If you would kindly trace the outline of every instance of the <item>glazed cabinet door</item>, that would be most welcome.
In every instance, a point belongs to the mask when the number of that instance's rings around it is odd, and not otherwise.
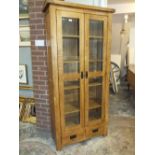
[[[85,82],[85,118],[86,126],[99,124],[100,125],[104,123],[105,107],[105,101],[104,103],[105,97],[104,93],[105,87],[105,76],[106,72],[105,71],[106,61],[107,31],[107,18],[106,16],[102,16],[92,15],[86,14],[88,15],[85,15],[85,63],[85,71],[86,75]]]
[[[58,59],[59,81],[59,88],[61,115],[61,124],[63,137],[64,136],[72,131],[81,131],[84,126],[84,81],[83,77],[84,67],[84,15],[79,13],[63,11],[59,10],[57,12],[57,31],[58,53]],[[70,139],[75,138],[76,140],[77,135],[70,135]],[[70,143],[68,142],[63,142],[66,143]]]

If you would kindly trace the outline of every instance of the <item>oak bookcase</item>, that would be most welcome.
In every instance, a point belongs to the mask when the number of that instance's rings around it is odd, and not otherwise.
[[[51,117],[53,135],[55,140],[57,149],[60,150],[65,145],[79,142],[90,138],[94,136],[103,135],[103,136],[107,135],[108,123],[108,109],[109,87],[110,54],[111,44],[111,30],[112,14],[115,10],[114,9],[78,4],[61,1],[51,0],[46,0],[44,4],[45,19],[47,36],[48,62],[49,98],[52,116]]]

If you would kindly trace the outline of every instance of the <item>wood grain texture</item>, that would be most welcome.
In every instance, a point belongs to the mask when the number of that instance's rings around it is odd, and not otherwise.
[[[83,60],[84,48],[83,50],[84,35],[83,37],[84,29],[84,15],[79,13],[63,11],[58,10],[57,13],[57,25],[58,29],[57,34],[58,37],[57,40],[59,44],[58,45],[58,64],[59,70],[59,87],[61,99],[60,97],[61,120],[62,128],[61,127],[62,133],[64,136],[64,132],[74,129],[78,130],[83,127],[84,127],[84,98],[83,94],[84,95],[83,91],[84,91],[84,83],[83,79],[81,79],[80,73],[83,72],[84,68]],[[64,53],[63,55],[65,48],[64,50],[63,41],[62,23],[62,19],[63,17],[66,18],[75,19],[75,18],[79,20],[79,47],[80,45],[79,51],[79,55],[80,71],[77,73],[63,73],[65,72],[64,67]],[[79,87],[80,89],[80,125],[78,125],[74,127],[67,127],[65,123],[65,114],[64,109],[66,108],[65,105],[67,103],[65,103],[67,99],[64,93],[64,82],[67,80],[76,80],[79,79],[80,83]],[[69,94],[68,99],[71,98],[75,99],[73,98],[77,97],[72,94]],[[71,46],[73,45],[69,45],[67,46]]]
[[[33,86],[19,86],[19,89],[22,90],[33,90]]]
[[[49,7],[49,13],[46,14],[46,21],[47,31],[47,35],[48,61],[48,69],[49,77],[48,75],[49,89],[49,99],[51,107],[51,120],[53,128],[53,134],[56,142],[56,146],[58,150],[62,148],[61,137],[60,138],[61,132],[60,113],[59,100],[58,81],[58,77],[57,58],[57,39],[56,32],[57,28],[56,25],[56,11],[55,7]],[[51,20],[52,19],[54,20]]]
[[[108,128],[109,116],[109,111],[108,113],[109,109],[109,89],[110,73],[110,68],[111,52],[111,48],[112,32],[112,16],[110,13],[108,16],[107,34],[107,43],[106,58],[106,71],[105,86],[105,105],[104,103],[105,107],[104,105],[105,111],[105,134],[109,133],[108,132]]]
[[[74,8],[85,9],[93,11],[99,11],[111,13],[114,13],[115,11],[114,9],[105,7],[101,7],[89,5],[80,4],[76,3],[72,3],[63,1],[53,0],[45,0],[44,7],[43,6],[43,11],[45,11],[48,6],[51,5],[62,6]]]
[[[106,59],[107,41],[107,16],[101,16],[86,14],[85,17],[85,71],[89,72],[88,73],[88,78],[85,79],[85,120],[86,126],[88,126],[92,124],[98,124],[99,120],[89,121],[89,101],[90,103],[89,99],[91,96],[90,92],[89,91],[90,86],[89,81],[91,78],[102,77],[102,90],[104,93],[105,89],[105,83]],[[103,38],[103,45],[102,56],[101,60],[102,65],[102,70],[100,71],[90,71],[90,65],[89,67],[90,57],[90,38],[92,39],[90,32],[90,20],[98,21],[102,21],[104,23],[103,30],[103,34],[99,37],[92,37],[94,38]],[[102,102],[101,106],[102,106],[100,123],[104,123],[104,115],[105,111],[104,107],[105,101],[106,96],[102,93]]]
[[[76,143],[95,136],[100,135],[106,135],[108,130],[108,121],[109,87],[110,60],[111,40],[111,22],[112,18],[111,13],[114,12],[114,9],[110,9],[69,3],[64,2],[60,2],[53,0],[45,0],[44,10],[46,13],[47,35],[48,47],[48,62],[49,82],[49,86],[51,109],[52,124],[54,132],[57,150],[60,150],[64,145]],[[102,40],[103,48],[103,53],[102,58],[97,60],[89,58],[90,50],[90,39],[97,39]],[[90,34],[89,20],[101,21],[104,23],[104,27],[101,36],[94,35]],[[79,21],[79,32],[74,31],[72,27],[67,27],[67,29],[64,28],[65,17],[73,23],[77,18]],[[94,93],[103,97],[97,100],[89,99],[89,96],[94,97],[94,94],[88,89],[95,87],[103,90],[102,95],[95,89]],[[90,63],[101,63],[102,67],[102,70],[90,71]],[[97,110],[96,113],[89,118],[89,110],[100,109],[101,117]],[[99,78],[103,78],[101,82],[94,82],[90,84],[90,80],[94,78]],[[79,43],[72,42],[74,40],[79,40]],[[74,64],[79,64],[79,68]],[[71,34],[72,30],[76,33]],[[72,117],[68,118],[69,114]],[[69,40],[73,40],[70,42],[69,44]],[[77,54],[79,49],[79,55]],[[86,77],[86,72],[88,74]],[[73,118],[76,116],[76,119]],[[67,54],[65,53],[67,50]]]
[[[133,65],[129,65],[128,69],[127,78],[129,85],[130,86],[134,89],[132,90],[135,90],[135,66]]]

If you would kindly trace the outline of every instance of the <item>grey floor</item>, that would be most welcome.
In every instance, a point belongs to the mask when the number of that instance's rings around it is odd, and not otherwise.
[[[134,143],[135,126],[134,113],[134,104],[135,106],[134,96],[133,92],[130,90],[128,90],[127,86],[124,84],[120,86],[118,94],[114,94],[110,88],[110,109],[109,107],[110,114],[109,131],[108,136],[104,137],[100,136],[77,144],[70,145],[65,147],[60,151],[56,151],[54,142],[50,135],[41,131],[37,129],[35,125],[23,123],[20,122],[20,139],[19,144],[20,148],[19,153],[20,151],[20,155],[133,155],[135,154]]]

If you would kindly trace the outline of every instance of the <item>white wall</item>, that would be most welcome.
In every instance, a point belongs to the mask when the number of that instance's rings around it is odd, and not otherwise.
[[[112,4],[108,4],[108,7],[113,8],[116,10],[115,14],[126,13],[135,13],[135,3],[133,2],[129,3],[120,3]]]
[[[121,39],[120,34],[121,31],[124,18],[124,14],[119,14],[121,15],[113,15],[112,22],[112,42],[111,53],[114,54],[120,54],[120,43]]]
[[[131,64],[135,64],[135,17],[133,14],[130,19],[130,31],[129,42],[130,40],[129,45],[129,61],[128,59],[130,65]]]
[[[121,54],[120,51],[121,38],[120,33],[123,26],[124,19],[124,15],[126,14],[115,14],[113,15],[112,24],[112,41],[111,54]],[[130,31],[129,34],[129,54],[128,52],[129,56],[129,64],[133,64],[134,62],[134,58],[135,52],[134,47],[135,49],[135,41],[134,37],[135,31],[135,18],[134,14],[129,14],[129,21],[128,19]]]
[[[105,6],[103,7],[107,6],[107,0],[64,0],[68,2],[73,2],[83,4],[93,5],[100,6]]]

